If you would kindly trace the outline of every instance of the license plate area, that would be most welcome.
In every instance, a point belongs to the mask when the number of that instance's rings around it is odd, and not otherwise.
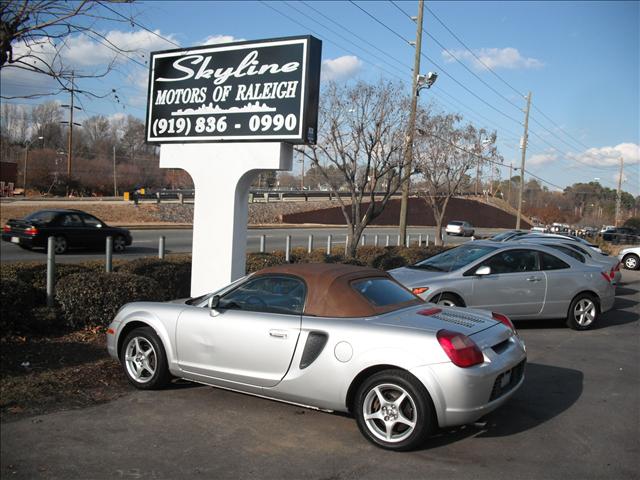
[[[11,243],[19,244],[20,242],[20,241],[19,237],[14,237],[16,236],[12,237],[11,238]]]

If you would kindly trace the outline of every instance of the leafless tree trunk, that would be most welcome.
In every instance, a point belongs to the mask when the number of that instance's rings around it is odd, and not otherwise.
[[[367,225],[380,215],[390,199],[410,172],[404,172],[402,157],[406,128],[406,113],[408,109],[408,98],[401,94],[401,87],[390,82],[382,81],[375,85],[359,82],[351,86],[339,86],[335,83],[329,84],[321,98],[318,145],[300,150],[312,162],[312,166],[320,172],[340,206],[349,230],[349,243],[344,249],[348,257],[354,257],[362,234]],[[337,194],[343,185],[351,194],[347,201]]]

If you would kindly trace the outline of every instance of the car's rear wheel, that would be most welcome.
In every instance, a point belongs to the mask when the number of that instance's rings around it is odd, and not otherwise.
[[[575,330],[587,330],[596,322],[599,316],[599,306],[597,301],[592,295],[585,293],[576,296],[571,303],[568,313],[567,320],[567,326]]]
[[[623,261],[624,267],[630,270],[636,270],[640,269],[640,257],[634,254],[629,254],[624,257]]]
[[[158,389],[167,385],[171,377],[167,365],[166,354],[160,339],[151,327],[141,327],[130,332],[124,340],[120,356],[128,379],[137,389]]]
[[[120,235],[114,238],[113,245],[113,250],[116,252],[120,253],[125,251],[126,245],[126,238]]]
[[[426,439],[436,426],[434,411],[429,394],[421,383],[409,373],[402,370],[389,369],[374,374],[361,385],[356,395],[354,411],[359,429],[366,438],[376,445],[386,449],[401,451],[414,449],[423,444]]]
[[[55,237],[54,238],[54,252],[57,254],[64,254],[68,249],[68,243],[66,238],[62,236],[57,236]]]
[[[436,296],[431,300],[436,304],[450,307],[463,307],[465,306],[461,299],[455,295],[448,293],[443,293]]]

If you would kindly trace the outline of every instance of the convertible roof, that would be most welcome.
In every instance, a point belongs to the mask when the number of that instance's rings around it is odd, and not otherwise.
[[[325,317],[346,318],[375,316],[409,306],[424,303],[419,297],[407,302],[385,306],[376,306],[371,303],[351,286],[352,281],[367,278],[384,278],[397,283],[390,275],[383,271],[372,268],[340,264],[285,264],[264,269],[255,273],[256,276],[279,274],[296,276],[304,281],[307,287],[307,296],[304,309],[304,315]]]

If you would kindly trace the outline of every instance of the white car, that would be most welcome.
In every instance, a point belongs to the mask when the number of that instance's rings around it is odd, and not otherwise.
[[[619,253],[618,258],[625,268],[631,270],[636,270],[640,269],[640,247],[631,247],[623,249]]]
[[[469,236],[473,236],[475,231],[472,225],[465,221],[452,221],[447,224],[445,231],[447,235]]]

